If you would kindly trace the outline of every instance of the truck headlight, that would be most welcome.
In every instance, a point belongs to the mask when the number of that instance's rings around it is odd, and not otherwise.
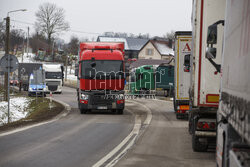
[[[88,95],[84,94],[81,93],[81,99],[84,100],[88,100]]]
[[[30,88],[29,87],[29,91],[32,91],[34,89]]]

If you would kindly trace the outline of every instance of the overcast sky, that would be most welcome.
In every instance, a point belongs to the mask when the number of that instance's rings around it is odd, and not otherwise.
[[[71,30],[59,36],[68,42],[72,34],[80,38],[87,37],[90,39],[96,37],[104,32],[122,32],[133,33],[137,35],[140,33],[149,33],[151,37],[154,36],[161,36],[172,30],[177,31],[191,30],[191,16],[192,0],[48,0],[0,0],[0,16],[1,22],[5,16],[6,17],[8,11],[19,9],[26,9],[29,11],[23,12],[10,13],[11,20],[17,20],[15,21],[11,21],[12,28],[18,28],[27,30],[28,25],[33,33],[35,28],[31,25],[36,21],[35,13],[38,9],[39,5],[45,2],[55,3],[59,7],[65,8],[66,14],[65,12],[66,19],[70,25]],[[88,32],[90,33],[78,33],[74,31]],[[16,22],[19,21],[32,24],[27,24]]]

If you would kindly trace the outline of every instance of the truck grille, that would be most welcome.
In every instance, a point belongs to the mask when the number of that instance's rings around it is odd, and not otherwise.
[[[47,81],[47,85],[50,86],[56,86],[60,85],[60,81]]]
[[[57,86],[51,85],[53,86],[49,85],[48,87],[49,91],[56,91],[58,86],[56,85]]]
[[[94,95],[91,99],[92,105],[112,105],[112,100],[108,99],[105,99],[105,95]]]

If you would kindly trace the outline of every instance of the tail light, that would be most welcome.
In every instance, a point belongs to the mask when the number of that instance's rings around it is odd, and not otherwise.
[[[124,103],[124,100],[117,100],[117,104],[121,104]]]
[[[197,125],[197,129],[200,130],[216,130],[216,123],[214,122],[198,122]]]

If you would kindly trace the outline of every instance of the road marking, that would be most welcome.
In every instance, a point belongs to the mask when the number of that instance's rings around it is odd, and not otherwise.
[[[68,115],[71,109],[70,105],[67,104],[61,101],[54,99],[53,100],[55,101],[62,104],[63,106],[64,104],[64,106],[67,111],[67,112],[62,113],[58,115],[53,119],[49,121],[43,122],[28,126],[21,128],[17,128],[17,129],[6,132],[0,134],[0,137],[5,136],[19,132],[27,130],[31,128],[37,127],[43,125],[54,122],[55,121],[59,120],[59,119]]]
[[[142,121],[140,116],[139,115],[135,115],[135,123],[133,129],[129,135],[119,144],[110,152],[96,163],[96,164],[93,165],[93,167],[99,167],[103,166],[107,167],[111,167],[115,165],[128,151],[134,144],[140,132],[142,125]],[[143,124],[146,128],[150,123],[152,118],[152,114],[150,109],[142,104],[137,102],[133,101],[133,103],[136,103],[144,107],[147,112],[147,116]],[[145,131],[145,128],[144,129]]]

